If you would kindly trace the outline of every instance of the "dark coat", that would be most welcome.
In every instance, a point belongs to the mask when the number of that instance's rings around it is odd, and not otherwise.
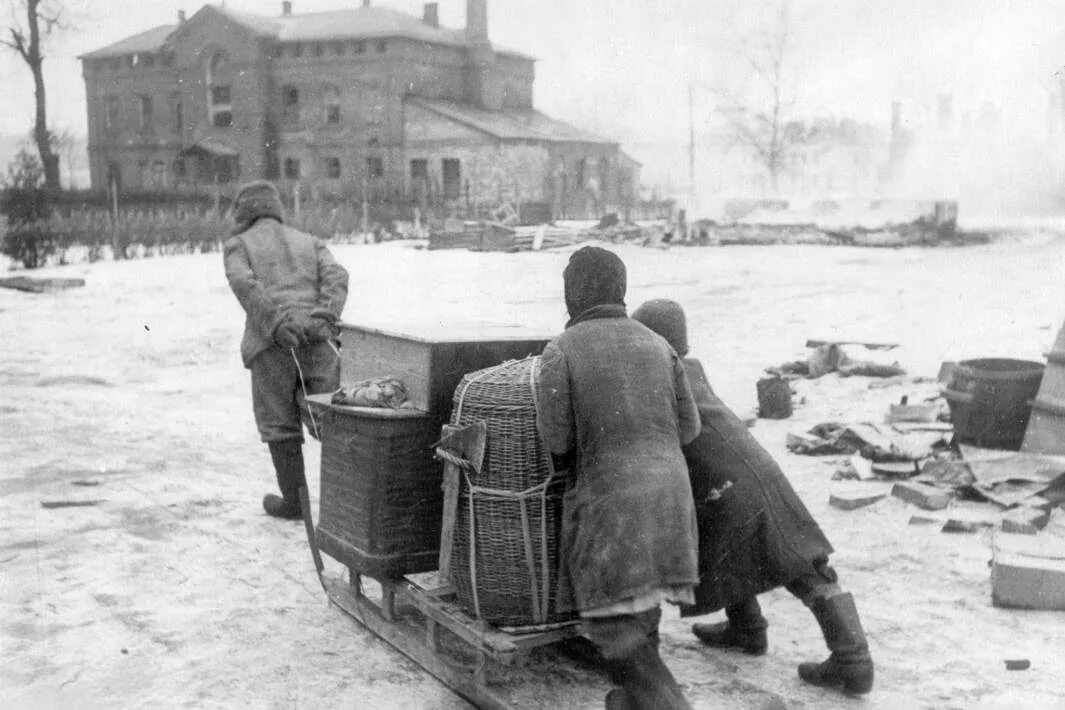
[[[570,600],[579,610],[590,610],[635,597],[664,586],[693,585],[697,580],[694,510],[681,445],[693,439],[698,431],[698,415],[681,360],[664,340],[645,327],[626,317],[623,305],[598,305],[576,318],[544,350],[537,392],[539,430],[548,449],[555,455],[572,454],[574,462],[564,500],[560,549],[563,566],[560,600],[564,608]]]
[[[331,321],[339,320],[346,301],[348,290],[348,272],[337,263],[322,240],[271,219],[260,219],[249,228],[229,238],[224,245],[225,272],[230,286],[246,313],[246,323],[241,348],[243,362],[247,368],[256,355],[271,346],[274,329],[289,315],[299,312],[309,316],[313,313],[327,314]]]
[[[753,596],[785,584],[806,573],[814,573],[814,562],[827,559],[833,548],[770,454],[758,443],[741,420],[713,393],[699,360],[683,359],[703,425],[699,436],[684,448],[698,519],[700,582],[696,590],[696,606],[682,608],[682,616],[701,615],[743,602]],[[720,498],[714,501],[715,491],[720,491]]]

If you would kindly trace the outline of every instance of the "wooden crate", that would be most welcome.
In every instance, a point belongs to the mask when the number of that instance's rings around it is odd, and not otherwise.
[[[330,405],[330,395],[317,395],[307,398],[320,418],[322,446],[320,510],[316,539],[321,550],[360,573],[379,579],[396,578],[406,574],[433,570],[437,568],[442,511],[442,464],[434,458],[432,444],[440,437],[440,420],[424,412]]]
[[[341,377],[344,384],[377,377],[395,377],[403,381],[413,406],[434,415],[442,424],[450,415],[454,390],[465,373],[500,364],[504,361],[541,353],[549,338],[524,335],[499,335],[508,328],[490,325],[464,324],[466,332],[479,331],[479,336],[467,337],[439,334],[439,328],[421,328],[417,334],[398,333],[364,326],[341,323]]]

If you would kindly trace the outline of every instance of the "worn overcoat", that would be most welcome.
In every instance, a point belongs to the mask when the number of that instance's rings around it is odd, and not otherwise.
[[[681,446],[698,433],[698,415],[681,361],[666,341],[628,317],[621,305],[598,305],[579,315],[545,348],[537,390],[539,429],[547,447],[556,455],[572,454],[574,460],[564,501],[561,546],[563,566],[562,604],[586,611],[623,601],[662,587],[692,585],[697,581],[694,508]]]
[[[348,294],[348,273],[335,259],[320,239],[271,219],[259,219],[249,228],[229,238],[224,245],[225,270],[230,286],[246,313],[246,322],[241,347],[242,360],[247,368],[258,354],[272,346],[274,329],[288,316],[301,311],[305,316],[318,312],[334,321],[340,318]]]
[[[792,487],[777,463],[749,432],[745,424],[713,393],[699,360],[685,358],[684,363],[700,415],[702,429],[696,439],[684,447],[698,519],[700,582],[696,589],[696,606],[682,608],[683,617],[703,614],[746,601],[753,596],[785,584],[802,575],[814,573],[815,562],[825,560],[832,551],[831,545]]]

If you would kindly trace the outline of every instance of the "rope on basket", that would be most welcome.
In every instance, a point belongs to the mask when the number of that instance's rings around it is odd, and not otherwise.
[[[467,468],[462,465],[458,465],[470,489],[470,493],[468,497],[469,505],[469,524],[470,530],[469,563],[474,609],[477,618],[482,619],[477,580],[476,551],[476,529],[473,498],[473,488],[469,478],[469,472],[473,470],[471,465]],[[454,419],[456,423],[461,422],[461,415],[464,398],[471,384],[487,374],[488,370],[484,370],[468,380],[465,386],[459,394]]]
[[[543,576],[542,583],[542,593],[543,605],[541,613],[542,618],[546,620],[548,613],[548,602],[550,587],[550,569],[547,542],[547,488],[545,487],[541,494],[540,500],[541,506],[541,552]],[[530,386],[534,407],[535,417],[539,415],[538,391],[536,378],[543,360],[537,357],[530,369]],[[550,483],[557,479],[551,454],[539,433],[539,429],[537,425],[537,435],[540,440],[540,446],[549,475],[546,482]]]

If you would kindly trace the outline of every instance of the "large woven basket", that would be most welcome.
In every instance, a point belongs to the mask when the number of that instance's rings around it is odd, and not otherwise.
[[[554,476],[549,454],[542,444],[536,426],[535,382],[539,372],[540,357],[530,357],[467,374],[455,390],[451,424],[461,426],[484,420],[487,430],[486,451],[481,473],[464,472],[455,525],[451,577],[460,604],[474,616],[494,625],[509,627],[551,624],[572,618],[573,613],[558,613],[559,530],[561,525],[563,481]]]

